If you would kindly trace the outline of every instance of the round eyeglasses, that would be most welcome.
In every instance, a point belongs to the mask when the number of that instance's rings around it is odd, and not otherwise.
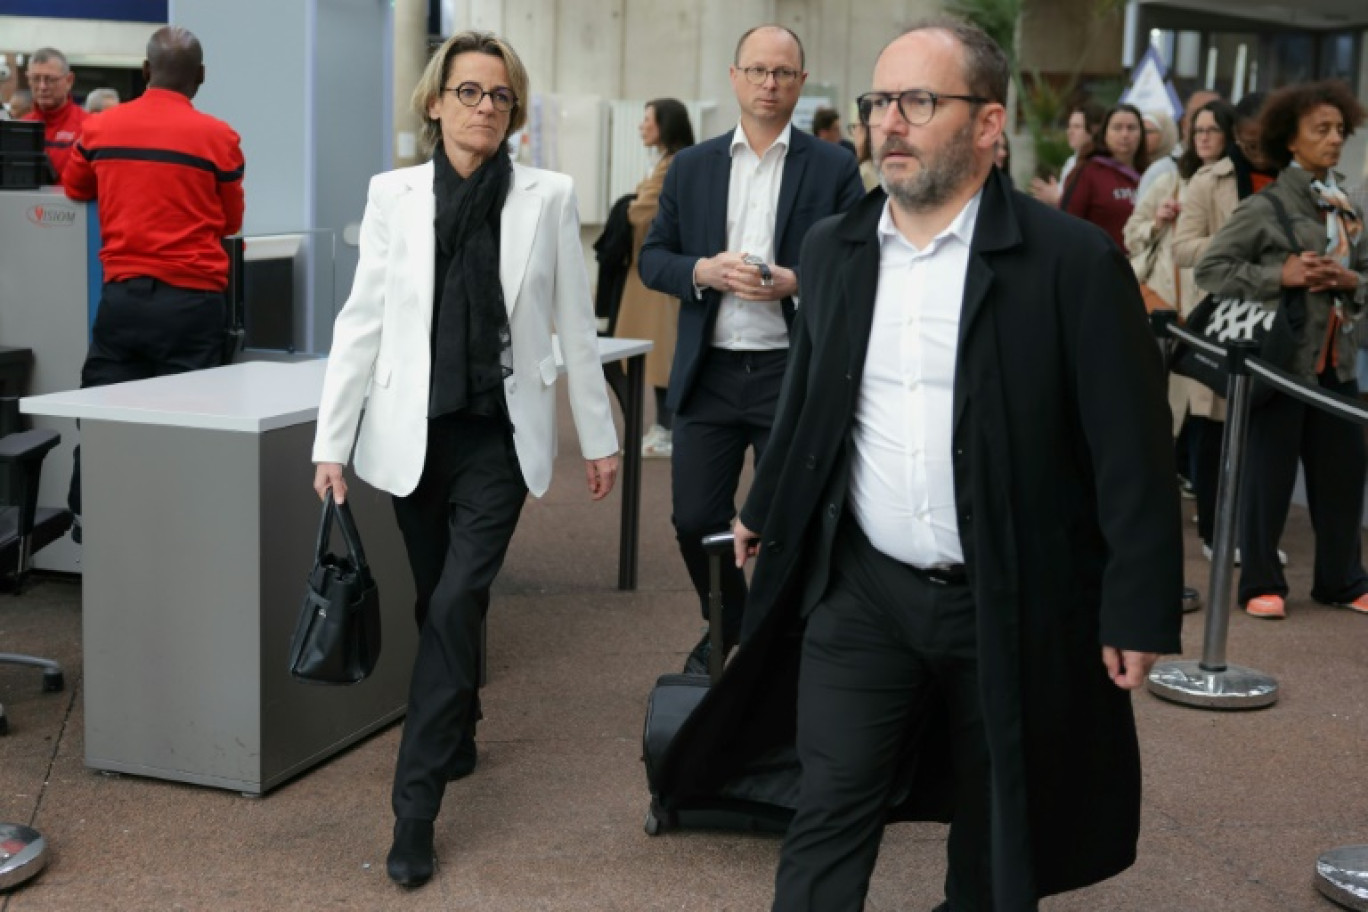
[[[478,106],[486,96],[490,98],[494,110],[503,113],[511,111],[517,104],[517,96],[510,90],[500,86],[486,92],[477,82],[465,82],[456,86],[443,89],[443,91],[453,93],[464,106],[473,108]]]
[[[939,103],[948,100],[957,100],[977,105],[987,103],[989,99],[974,95],[941,94],[919,89],[913,89],[902,92],[872,92],[861,95],[856,100],[860,121],[866,125],[883,120],[890,106],[896,104],[901,116],[908,124],[916,126],[924,125],[932,119]]]

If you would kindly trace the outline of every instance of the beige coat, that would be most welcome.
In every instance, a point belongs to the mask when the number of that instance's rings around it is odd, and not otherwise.
[[[1222,228],[1239,202],[1235,168],[1230,158],[1226,157],[1212,164],[1203,166],[1190,179],[1174,234],[1171,256],[1177,265],[1190,269],[1201,259],[1211,240]],[[1205,386],[1194,382],[1190,387],[1189,407],[1191,414],[1217,421],[1225,421],[1226,401]],[[1185,314],[1210,292],[1195,284],[1193,299],[1184,310]]]
[[[644,286],[637,267],[640,251],[658,208],[659,198],[672,155],[666,155],[656,166],[651,175],[638,185],[635,198],[628,207],[628,218],[633,230],[633,254],[620,305],[615,335],[620,338],[650,339],[655,346],[646,356],[645,378],[647,385],[663,389],[668,387],[677,334],[679,303],[677,298],[650,290]]]
[[[1165,226],[1156,221],[1157,211],[1164,202],[1175,197],[1184,204],[1187,182],[1181,181],[1176,170],[1160,175],[1145,192],[1125,226],[1123,235],[1127,250],[1137,252],[1130,258],[1137,277],[1181,313],[1185,314],[1191,310],[1197,299],[1191,268],[1176,269],[1171,255],[1175,232],[1173,223]],[[1198,414],[1193,400],[1210,399],[1215,395],[1206,387],[1180,375],[1174,374],[1169,377],[1169,403],[1173,418],[1173,433],[1177,435],[1188,411]]]

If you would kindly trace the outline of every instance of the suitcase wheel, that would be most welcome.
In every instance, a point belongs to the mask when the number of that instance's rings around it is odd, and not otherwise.
[[[662,831],[662,825],[653,808],[648,810],[644,825],[644,830],[647,835],[652,836],[659,835]]]

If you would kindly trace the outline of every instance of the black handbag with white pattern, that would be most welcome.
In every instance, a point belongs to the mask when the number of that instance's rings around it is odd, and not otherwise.
[[[1277,368],[1288,369],[1296,356],[1306,318],[1305,289],[1284,287],[1279,307],[1271,308],[1260,302],[1207,295],[1187,317],[1186,329],[1223,349],[1235,342],[1257,343],[1259,359]],[[1171,362],[1171,371],[1205,384],[1219,396],[1227,396],[1228,375],[1225,358],[1180,342]],[[1272,194],[1266,196],[1287,236],[1293,253],[1299,249],[1284,207]],[[1256,381],[1251,391],[1252,404],[1257,406],[1267,402],[1274,390]]]

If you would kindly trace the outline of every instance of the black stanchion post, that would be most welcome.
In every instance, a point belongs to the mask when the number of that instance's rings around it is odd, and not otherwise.
[[[1164,370],[1166,389],[1168,385],[1171,339],[1169,328],[1178,324],[1178,315],[1175,310],[1159,309],[1150,312],[1149,317],[1152,331],[1155,336]],[[1183,592],[1182,607],[1185,614],[1199,610],[1202,605],[1201,594],[1194,588],[1185,586]]]
[[[1226,647],[1233,596],[1235,533],[1239,483],[1250,408],[1250,378],[1245,359],[1258,351],[1256,344],[1236,342],[1227,347],[1229,405],[1223,439],[1209,598],[1210,605],[1205,628],[1202,660],[1166,662],[1156,665],[1148,678],[1148,689],[1158,697],[1187,705],[1215,709],[1251,709],[1270,705],[1277,700],[1277,681],[1263,673],[1226,663]]]

